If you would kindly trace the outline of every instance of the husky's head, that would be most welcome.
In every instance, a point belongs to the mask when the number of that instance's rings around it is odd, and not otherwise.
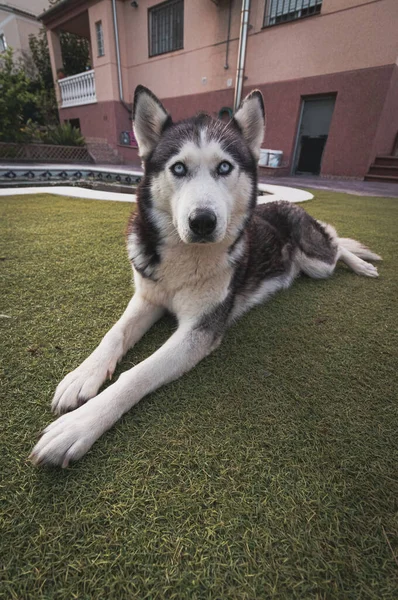
[[[236,239],[257,199],[257,163],[263,137],[265,120],[263,100],[260,91],[253,91],[243,102],[241,107],[228,124],[203,114],[174,124],[170,116],[156,96],[145,87],[138,86],[135,92],[133,117],[134,129],[145,171],[145,175],[141,190],[141,202],[151,202],[151,216],[157,228],[172,235],[176,232],[184,243],[217,243],[224,240],[230,244]]]

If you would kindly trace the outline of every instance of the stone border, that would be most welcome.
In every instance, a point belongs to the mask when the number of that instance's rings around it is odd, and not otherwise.
[[[73,168],[69,165],[37,165],[26,167],[19,165],[0,165],[0,196],[39,193],[51,193],[65,196],[103,200],[110,200],[130,202],[135,202],[135,194],[110,192],[84,188],[77,185],[65,186],[53,185],[61,182],[76,184],[84,179],[90,182],[119,184],[129,186],[134,186],[141,182],[143,172],[139,170],[116,168],[110,166],[83,168],[79,165]],[[260,194],[258,200],[258,204],[278,200],[285,200],[293,202],[302,202],[313,199],[313,194],[300,189],[283,186],[259,183],[258,187]],[[45,184],[37,187],[18,187],[18,183],[26,185],[27,181]],[[10,183],[16,185],[9,188]],[[51,182],[52,185],[44,185]]]
[[[141,180],[143,173],[137,170],[132,170],[112,169],[112,167],[75,166],[61,164],[55,165],[44,164],[39,166],[35,165],[26,166],[5,164],[0,164],[0,187],[10,183],[19,184],[17,183],[36,182],[41,184],[63,182],[75,182],[83,180],[110,183],[117,183],[127,185],[137,185]]]

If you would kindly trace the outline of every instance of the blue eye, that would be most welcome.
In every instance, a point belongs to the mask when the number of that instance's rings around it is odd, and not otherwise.
[[[178,177],[182,177],[186,175],[187,173],[187,169],[183,162],[178,162],[171,166],[171,170],[174,175]]]
[[[223,161],[218,165],[217,169],[217,173],[220,175],[224,176],[230,174],[233,169],[233,168],[232,164],[227,161]]]

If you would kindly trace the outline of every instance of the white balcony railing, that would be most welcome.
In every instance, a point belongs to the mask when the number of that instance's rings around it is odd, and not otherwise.
[[[87,104],[94,103],[97,101],[96,95],[94,70],[91,70],[58,80],[61,96],[61,106],[62,108]]]

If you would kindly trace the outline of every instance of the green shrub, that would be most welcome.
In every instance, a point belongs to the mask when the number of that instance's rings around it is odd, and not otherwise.
[[[18,142],[23,141],[24,137],[22,129],[26,121],[24,113],[26,106],[30,104],[34,104],[35,96],[30,92],[29,87],[30,80],[27,77],[23,69],[19,65],[14,65],[12,49],[9,49],[0,56],[0,141],[5,142]]]
[[[49,127],[46,134],[43,139],[44,143],[51,144],[70,146],[83,146],[85,143],[84,137],[81,134],[80,130],[74,127],[69,123],[64,123],[54,127]]]
[[[23,134],[23,141],[26,143],[43,143],[46,138],[47,134],[47,128],[32,120],[33,119],[28,119],[27,123],[21,130],[21,134]]]

